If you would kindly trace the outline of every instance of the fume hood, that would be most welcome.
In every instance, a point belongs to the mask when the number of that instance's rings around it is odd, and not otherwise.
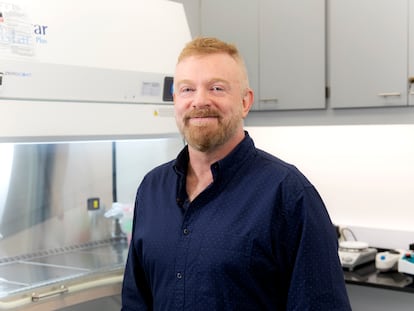
[[[158,163],[169,159],[184,145],[176,127],[172,102],[172,76],[179,51],[191,38],[182,5],[171,1],[155,0],[86,1],[24,0],[0,1],[0,306],[0,310],[45,310],[58,308],[108,295],[119,294],[128,247],[128,235],[123,231],[115,230],[118,218],[105,218],[105,214],[117,200],[132,205],[135,189],[144,173]]]

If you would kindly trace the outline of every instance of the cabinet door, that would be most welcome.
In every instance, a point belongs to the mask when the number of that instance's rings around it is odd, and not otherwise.
[[[202,36],[214,36],[228,42],[236,44],[245,61],[249,76],[250,87],[258,94],[258,35],[258,1],[244,0],[201,0],[201,23],[200,28]],[[251,110],[257,109],[257,99]]]
[[[325,75],[325,0],[260,0],[260,66],[260,109],[264,110],[273,109],[280,110],[325,108],[326,104],[325,93],[326,82]]]
[[[407,101],[408,15],[408,0],[330,0],[328,10],[328,64],[330,87],[330,103],[333,108],[401,106],[407,105]]]

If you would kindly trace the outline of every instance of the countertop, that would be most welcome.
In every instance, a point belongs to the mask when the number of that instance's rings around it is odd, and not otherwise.
[[[405,292],[414,293],[414,289],[413,276],[402,273],[395,271],[381,272],[377,270],[375,266],[375,262],[371,262],[364,265],[357,267],[352,271],[344,270],[344,275],[346,283],[364,286],[380,288],[399,291]]]

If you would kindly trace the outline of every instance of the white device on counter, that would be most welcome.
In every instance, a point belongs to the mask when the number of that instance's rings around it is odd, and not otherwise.
[[[402,256],[401,252],[396,250],[389,250],[391,251],[386,251],[380,252],[376,254],[375,263],[376,269],[377,269],[382,272],[390,271],[393,270],[397,270],[399,260]]]
[[[406,253],[401,256],[398,262],[398,272],[405,273],[409,274],[414,275],[414,251],[407,251]]]
[[[374,261],[378,250],[374,248],[370,248],[366,242],[358,241],[343,241],[339,243],[339,248],[338,252],[342,267],[350,270],[351,271],[356,267],[365,263],[372,261]]]

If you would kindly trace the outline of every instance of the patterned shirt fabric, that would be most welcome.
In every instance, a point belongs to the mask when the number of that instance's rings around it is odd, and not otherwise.
[[[246,131],[245,138],[228,156],[212,165],[213,182],[192,201],[188,202],[186,191],[186,174],[189,158],[187,146],[183,149],[175,160],[158,167],[147,174],[137,191],[132,238],[124,278],[122,293],[122,311],[137,310],[227,310],[301,310],[351,310],[349,303],[337,250],[337,239],[335,231],[323,202],[313,185],[293,166],[255,147],[253,141]]]

